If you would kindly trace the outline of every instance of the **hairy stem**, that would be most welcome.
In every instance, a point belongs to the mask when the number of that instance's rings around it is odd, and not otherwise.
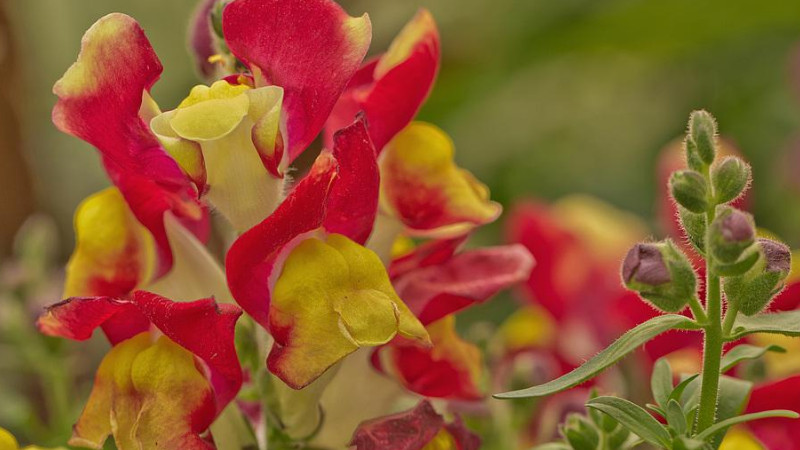
[[[733,328],[733,326],[738,315],[738,309],[735,305],[728,304],[728,309],[725,316],[722,327],[723,337],[726,338],[729,336]]]
[[[705,335],[703,355],[702,382],[696,432],[699,433],[714,424],[716,416],[721,362],[723,341],[722,324],[722,311],[719,276],[714,271],[711,264],[706,260],[706,307],[707,323],[705,327]],[[707,223],[711,224],[714,218],[714,212],[713,207],[707,214]]]
[[[692,313],[695,320],[700,323],[704,323],[708,320],[704,309],[700,302],[696,296],[695,296],[690,299],[689,304]]]

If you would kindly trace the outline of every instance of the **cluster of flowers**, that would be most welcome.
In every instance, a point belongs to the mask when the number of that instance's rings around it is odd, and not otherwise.
[[[111,435],[119,448],[227,448],[243,435],[226,431],[227,425],[245,416],[261,438],[278,433],[286,439],[313,439],[321,445],[342,446],[351,441],[357,448],[478,448],[478,440],[456,417],[445,420],[426,399],[473,400],[483,398],[481,351],[457,335],[454,314],[528,277],[534,259],[521,244],[462,251],[461,246],[475,228],[495,220],[502,209],[489,199],[487,188],[454,163],[452,139],[432,124],[412,121],[431,90],[440,62],[439,36],[433,18],[423,9],[404,27],[386,52],[364,63],[372,34],[368,16],[350,17],[332,0],[238,0],[202,2],[191,40],[209,84],[196,86],[174,110],[162,112],[149,93],[163,68],[139,24],[123,13],[99,19],[85,34],[77,61],[53,87],[58,100],[52,115],[57,128],[94,145],[114,186],[88,197],[75,212],[76,247],[68,265],[64,300],[47,308],[37,323],[44,334],[85,341],[100,327],[112,346],[97,370],[93,389],[69,444],[100,449]],[[292,162],[316,142],[319,134],[324,147],[306,173],[290,175]],[[226,254],[222,268],[207,243],[221,244]],[[418,406],[394,415],[401,400]]]

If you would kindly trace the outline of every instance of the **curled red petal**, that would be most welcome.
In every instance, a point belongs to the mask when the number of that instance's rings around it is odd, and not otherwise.
[[[284,87],[283,107],[286,114],[288,161],[294,160],[313,140],[322,128],[335,103],[362,62],[371,41],[371,26],[367,15],[357,18],[350,17],[339,5],[330,0],[237,0],[227,5],[223,13],[223,27],[226,43],[236,57],[249,66],[258,85],[270,84]]]
[[[148,329],[149,321],[131,301],[108,297],[73,297],[47,307],[44,313],[37,320],[37,327],[43,334],[81,341],[89,339],[96,328],[101,326],[112,345],[132,337]]]
[[[415,408],[392,415],[374,419],[362,423],[355,432],[349,445],[354,447],[358,450],[414,450],[421,449],[435,437],[444,426],[444,420],[434,409],[428,400],[422,400]]]
[[[240,308],[231,304],[219,304],[212,298],[198,300],[190,302],[176,302],[146,291],[134,291],[132,301],[153,325],[173,341],[191,352],[205,363],[209,367],[211,383],[215,390],[217,405],[217,412],[221,411],[235,396],[242,384],[243,375],[234,344],[235,324],[242,312]]]
[[[82,139],[96,147],[102,154],[103,162],[111,179],[119,188],[138,220],[152,232],[158,245],[161,259],[161,274],[171,266],[171,256],[163,221],[163,212],[172,211],[203,239],[207,229],[205,213],[197,202],[195,188],[176,163],[165,151],[139,115],[144,97],[160,75],[162,66],[140,26],[129,16],[116,13],[101,18],[84,35],[81,51],[77,61],[54,86],[53,90],[59,99],[52,112],[53,121],[60,130]]]
[[[349,122],[358,111],[363,111],[368,119],[370,135],[378,152],[402,129],[414,118],[431,91],[440,65],[440,42],[438,30],[432,17],[426,9],[420,9],[416,15],[397,36],[386,54],[364,66],[358,73],[335,107],[328,125],[330,132]]]
[[[328,152],[323,152],[316,160],[308,175],[304,177],[275,211],[263,221],[240,236],[231,247],[226,256],[226,273],[229,287],[235,300],[250,316],[265,328],[269,328],[270,277],[277,258],[283,248],[298,236],[321,227],[325,218],[326,206],[332,183],[337,174],[337,162]]]
[[[394,280],[394,284],[398,293],[423,324],[431,323],[447,315],[469,306],[486,300],[501,290],[527,279],[534,264],[533,258],[526,248],[521,245],[509,245],[466,251],[456,255],[442,264],[424,267],[406,274]]]
[[[214,43],[214,38],[209,15],[218,0],[202,0],[196,7],[191,20],[191,24],[188,31],[188,41],[192,52],[198,72],[204,77],[208,78],[214,75],[215,71],[215,65],[209,61],[209,58],[217,52]]]
[[[371,233],[377,212],[380,180],[375,150],[369,137],[366,124],[362,117],[352,124],[336,133],[334,140],[333,154],[339,165],[339,175],[330,193],[324,227],[326,231],[344,235],[361,244],[365,243]]]

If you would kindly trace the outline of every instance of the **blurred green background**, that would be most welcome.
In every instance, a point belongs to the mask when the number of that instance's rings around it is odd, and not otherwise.
[[[660,149],[683,133],[690,110],[706,107],[718,118],[722,132],[754,165],[754,210],[760,225],[773,229],[797,248],[800,243],[800,5],[797,0],[669,0],[341,0],[352,16],[368,11],[374,26],[373,53],[382,51],[420,5],[429,8],[439,23],[443,46],[443,65],[437,85],[420,117],[438,124],[452,135],[457,145],[457,161],[489,185],[495,198],[508,207],[516,198],[533,197],[551,199],[577,192],[590,193],[654,222],[656,188],[655,167]],[[49,120],[54,98],[50,88],[78,55],[82,33],[98,18],[115,10],[132,15],[143,25],[165,68],[152,93],[163,109],[172,109],[198,81],[186,48],[185,29],[196,0],[0,0],[2,15],[0,22],[0,175],[0,252],[7,254],[15,228],[34,210],[54,217],[59,240],[55,259],[59,265],[72,249],[72,213],[81,199],[109,184],[95,151],[78,139],[59,133]],[[70,352],[70,344],[49,342],[45,345],[63,346],[71,366],[82,367],[81,390],[87,389],[97,362],[95,352]],[[41,305],[58,299],[59,280],[43,270],[41,278],[51,285],[32,292]],[[501,241],[499,224],[484,230],[480,241]],[[0,419],[15,406],[8,392],[1,391]],[[63,418],[58,432],[65,433],[74,418]],[[0,306],[0,318],[9,323],[8,311]],[[0,360],[0,388],[6,380]],[[50,375],[61,376],[57,365]]]
[[[406,1],[342,0],[350,14],[370,13],[374,29],[373,52],[381,51],[420,5],[432,10],[442,33],[444,62],[437,85],[421,116],[442,126],[456,140],[458,161],[488,183],[497,199],[507,205],[515,198],[529,196],[552,198],[575,192],[588,192],[650,218],[656,186],[652,178],[659,149],[682,132],[690,110],[705,107],[718,117],[722,130],[754,164],[757,185],[755,210],[761,223],[785,234],[790,241],[800,243],[800,232],[793,231],[790,217],[800,219],[800,213],[782,214],[776,203],[791,198],[789,178],[800,176],[800,170],[788,170],[786,154],[800,126],[800,9],[796,0],[754,2],[741,0],[669,1],[621,0],[448,0]],[[19,102],[23,133],[22,150],[32,174],[37,209],[55,216],[64,241],[64,253],[71,249],[71,213],[82,198],[108,184],[95,152],[77,139],[58,133],[48,116],[55,99],[50,88],[77,56],[82,33],[99,17],[114,10],[128,13],[141,22],[166,68],[153,94],[163,108],[173,108],[197,81],[185,44],[185,28],[195,0],[27,0],[6,2],[14,40],[19,50],[16,62],[21,76]],[[4,147],[4,158],[15,150]]]

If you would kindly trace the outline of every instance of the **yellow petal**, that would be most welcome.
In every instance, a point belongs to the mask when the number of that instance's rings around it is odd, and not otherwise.
[[[436,435],[429,443],[425,445],[422,450],[459,450],[459,447],[455,441],[453,437],[446,428],[442,428]]]
[[[76,247],[67,265],[64,297],[108,295],[113,296],[126,294],[138,286],[142,286],[152,278],[156,262],[155,247],[152,236],[134,217],[118,189],[108,188],[85,199],[76,211],[74,222],[76,237]]]
[[[387,343],[398,333],[409,338],[429,343],[429,338],[424,328],[398,297],[379,258],[372,252],[341,235],[331,234],[325,241],[315,238],[306,239],[294,248],[287,258],[273,289],[269,321],[277,343],[269,357],[270,369],[289,385],[296,388],[305,386],[338,361],[362,346],[373,346]]]
[[[759,442],[748,432],[744,428],[737,427],[728,432],[720,445],[719,450],[764,450],[764,446]]]

